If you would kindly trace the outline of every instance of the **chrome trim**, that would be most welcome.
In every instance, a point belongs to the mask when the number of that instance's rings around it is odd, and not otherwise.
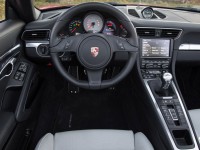
[[[148,83],[148,81],[154,80],[156,79],[144,79],[144,82],[147,89],[151,97],[151,99],[153,102],[159,116],[161,120],[162,124],[164,127],[171,142],[174,149],[175,150],[182,150],[178,148],[177,147],[174,141],[167,125],[165,120],[157,103]],[[196,139],[195,138],[194,133],[193,131],[187,115],[186,111],[179,94],[173,81],[172,80],[172,85],[174,89],[176,94],[177,94],[178,98],[179,101],[183,110],[183,112],[185,116],[187,123],[188,124],[191,135],[191,137],[193,140],[194,144],[194,148],[190,149],[184,149],[187,150],[199,150]]]
[[[147,29],[145,28],[154,29],[160,29],[173,30],[180,30],[180,32],[176,38],[173,39],[175,40],[179,39],[183,31],[183,29],[179,28],[169,28],[155,27],[136,27],[136,29],[139,28],[143,28]],[[161,38],[162,38],[162,37],[161,36]],[[166,38],[167,38],[167,37],[166,36]],[[169,39],[170,39],[170,38],[169,37]]]
[[[186,51],[191,50],[196,51],[200,51],[200,44],[182,44],[179,46],[179,50]]]
[[[43,42],[37,43],[26,43],[26,47],[29,48],[35,48],[35,50],[38,56],[43,57],[51,57],[49,56],[43,56],[39,54],[38,50],[38,46],[44,44],[49,44],[49,42],[47,41]]]
[[[3,66],[1,70],[0,71],[0,76],[1,74],[7,66],[11,64],[12,66],[12,68],[9,74],[7,74],[0,78],[0,81],[6,77],[10,76],[12,73],[14,69],[14,63],[16,62],[16,58],[11,58],[10,60],[3,65],[1,66]]]
[[[21,45],[19,44],[17,45],[5,53],[1,56],[0,57],[0,61],[3,60],[3,59],[14,51],[18,49]]]
[[[46,56],[40,55],[38,51],[38,46],[42,44],[49,44],[49,41],[45,41],[43,42],[36,43],[32,42],[34,43],[27,42],[26,44],[26,48],[35,48],[36,52],[38,56],[43,57],[49,58],[50,56],[51,55]],[[64,53],[60,56],[58,57],[61,57],[66,53],[62,52]]]

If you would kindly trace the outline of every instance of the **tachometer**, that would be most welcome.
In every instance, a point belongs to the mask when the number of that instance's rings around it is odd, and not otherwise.
[[[78,19],[71,21],[69,25],[69,31],[71,35],[77,35],[83,33],[82,21]]]
[[[83,25],[86,32],[97,33],[101,31],[103,27],[103,19],[101,15],[100,14],[92,13],[88,15],[84,18]]]

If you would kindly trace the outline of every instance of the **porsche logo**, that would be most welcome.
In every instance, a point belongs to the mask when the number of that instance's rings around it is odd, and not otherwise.
[[[91,47],[91,53],[93,57],[97,57],[99,53],[99,47]]]

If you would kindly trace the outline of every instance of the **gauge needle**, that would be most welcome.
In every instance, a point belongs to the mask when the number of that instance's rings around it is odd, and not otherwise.
[[[72,33],[77,29],[75,28],[70,32]]]
[[[94,29],[95,22],[92,22],[90,26],[87,28],[89,29],[93,27]]]

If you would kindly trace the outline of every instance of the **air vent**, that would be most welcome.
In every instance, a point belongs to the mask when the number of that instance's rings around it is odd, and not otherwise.
[[[140,18],[140,17],[136,11],[135,9],[129,9],[128,12],[129,14],[135,17]]]
[[[48,30],[28,30],[30,31],[25,31],[22,36],[22,39],[26,41],[30,41],[43,40],[49,40],[49,35],[50,31]]]
[[[165,29],[149,28],[137,28],[137,32],[138,36],[146,36],[155,37],[170,38],[176,38],[180,35],[181,31],[181,29]]]
[[[177,38],[179,35],[181,31],[182,30],[176,29],[163,29],[161,35],[161,37],[172,38]]]
[[[138,36],[155,36],[155,29],[145,28],[137,28],[137,32]]]

